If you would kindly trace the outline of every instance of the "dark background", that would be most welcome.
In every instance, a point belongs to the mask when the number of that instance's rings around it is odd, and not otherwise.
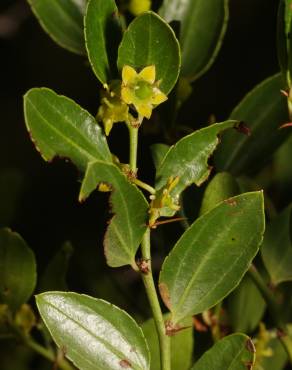
[[[45,34],[32,14],[25,0],[1,0],[0,9],[0,188],[0,223],[19,232],[36,254],[40,275],[48,261],[66,240],[71,240],[75,250],[69,270],[69,288],[101,297],[118,301],[117,295],[108,292],[105,286],[113,284],[122,290],[119,278],[113,277],[108,284],[102,247],[102,238],[109,215],[107,208],[107,196],[103,194],[93,194],[85,204],[78,204],[77,197],[79,189],[78,172],[71,164],[58,160],[51,164],[44,162],[30,140],[25,128],[23,113],[23,94],[32,87],[46,86],[72,98],[92,113],[96,113],[99,101],[98,92],[100,86],[85,60],[60,48]],[[179,121],[193,129],[206,122],[213,113],[218,121],[226,119],[233,108],[249,90],[262,80],[278,71],[276,52],[276,19],[278,0],[230,0],[230,21],[223,46],[215,63],[205,76],[195,83],[193,93],[189,101],[185,103],[179,116]],[[139,163],[142,177],[149,181],[153,180],[153,168],[148,148],[149,143],[159,142],[160,137],[151,128],[154,123],[149,123],[149,130],[145,129],[139,152]],[[127,130],[120,126],[114,129],[110,141],[112,150],[120,157],[121,161],[127,162]],[[126,268],[120,270],[124,280],[135,286],[136,279]],[[154,234],[155,245],[161,245],[168,237],[158,233]],[[175,235],[175,227],[164,228],[164,234]],[[135,309],[133,300],[127,298],[122,304]]]

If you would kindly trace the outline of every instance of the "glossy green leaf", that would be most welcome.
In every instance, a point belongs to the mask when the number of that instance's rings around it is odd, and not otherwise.
[[[149,353],[145,339],[141,330],[133,319],[124,311],[105,301],[76,293],[54,292],[48,292],[36,296],[37,305],[41,315],[54,340],[60,348],[64,349],[67,358],[71,360],[81,370],[120,370],[124,368],[129,368],[135,370],[146,370],[150,368],[150,362]]]
[[[228,171],[235,175],[241,175],[260,168],[280,145],[290,136],[290,130],[279,130],[280,125],[288,121],[288,115],[286,98],[281,95],[280,90],[284,88],[281,75],[278,74],[267,79],[252,90],[234,110],[231,114],[231,118],[244,122],[251,130],[251,135],[248,136],[238,132],[228,132],[223,135],[221,144],[215,156],[215,161],[216,167],[221,171]]]
[[[229,318],[234,332],[239,332],[250,333],[254,331],[262,318],[265,311],[266,305],[258,289],[250,277],[247,274],[242,280],[238,287],[232,292],[228,298],[227,307],[228,316]]]
[[[167,22],[173,21],[177,21],[181,22],[180,39],[182,54],[182,64],[181,75],[194,81],[207,71],[213,63],[220,49],[225,33],[229,14],[228,5],[228,0],[171,0],[164,0],[164,1],[159,13]]]
[[[292,206],[290,205],[279,215],[273,219],[267,227],[261,250],[262,257],[266,268],[271,278],[271,282],[275,285],[285,281],[292,281],[292,247],[290,234],[291,216]]]
[[[38,19],[43,28],[55,42],[66,49],[79,54],[85,54],[85,50],[83,30],[83,17],[85,10],[87,0],[28,0],[34,13]]]
[[[291,84],[290,78],[291,78],[292,57],[291,52],[291,37],[290,37],[292,30],[292,7],[291,9],[292,1],[290,0],[280,0],[279,3],[278,13],[277,32],[277,36],[278,58],[279,62],[283,76],[289,87]]]
[[[238,185],[234,177],[230,174],[226,172],[222,172],[217,174],[210,182],[205,190],[200,211],[200,215],[201,215],[209,211],[222,201],[226,199],[236,195],[240,193]]]
[[[156,169],[158,169],[160,166],[164,158],[170,147],[169,145],[168,145],[160,143],[156,144],[153,144],[150,149],[151,149],[151,152],[155,168]]]
[[[252,369],[255,359],[255,349],[253,344],[250,338],[245,335],[241,334],[234,334],[226,337],[217,342],[211,349],[206,352],[192,368],[191,370],[243,370]]]
[[[241,332],[248,333],[253,331],[259,323],[264,313],[266,305],[260,293],[257,288],[249,277],[246,274],[239,285],[228,297],[228,315],[234,332]],[[220,202],[240,193],[239,187],[234,177],[228,173],[224,172],[217,174],[210,182],[205,190],[200,211],[200,215],[204,214],[212,209]]]
[[[36,264],[34,255],[20,235],[6,228],[0,229],[0,303],[8,304],[14,311],[17,308],[28,300],[32,294],[34,290],[36,282]]]
[[[196,220],[178,241],[163,264],[159,282],[160,292],[164,302],[172,314],[172,321],[175,323],[188,316],[200,313],[218,303],[236,287],[249,267],[259,248],[264,230],[263,192],[250,192],[226,200]]]
[[[95,118],[69,98],[57,94],[51,90],[44,88],[36,88],[28,91],[24,98],[24,106],[26,125],[33,141],[44,159],[48,161],[52,160],[55,156],[64,157],[71,160],[80,170],[85,171],[88,163],[95,160],[99,160],[112,161],[110,152],[105,138]]]
[[[55,290],[59,290],[64,291],[68,290],[66,281],[66,277],[69,261],[73,253],[73,248],[70,242],[66,242],[60,249],[53,257],[49,262],[44,271],[40,279],[38,290],[40,292]]]
[[[169,178],[174,177],[179,177],[179,182],[173,190],[172,195],[176,197],[188,186],[194,183],[198,186],[202,184],[209,176],[211,169],[208,163],[209,158],[215,150],[219,142],[218,135],[228,128],[235,127],[238,122],[233,120],[215,124],[197,131],[183,138],[170,148],[157,171],[156,178],[156,189],[162,189],[167,183]]]
[[[85,35],[87,52],[93,70],[100,82],[104,84],[110,80],[116,74],[116,63],[118,46],[120,42],[122,35],[121,27],[119,22],[118,11],[116,4],[114,0],[89,0],[85,18]]]
[[[104,241],[105,253],[108,265],[112,267],[117,267],[129,264],[135,266],[135,255],[147,227],[148,208],[148,204],[143,194],[135,185],[131,184],[126,177],[115,165],[100,161],[89,164],[80,192],[80,200],[84,200],[96,188],[99,183],[105,183],[110,185],[112,192],[111,202],[114,215],[108,227]]]
[[[171,343],[171,368],[175,370],[189,370],[192,362],[192,356],[194,344],[193,329],[193,321],[191,317],[189,317],[180,322],[180,326],[185,327],[186,328],[178,332],[173,336],[170,337]],[[159,343],[157,334],[155,324],[153,319],[150,319],[142,324],[142,329],[148,344],[151,356],[151,370],[161,370],[160,361],[160,356]],[[169,315],[164,315],[164,318],[167,319]]]
[[[173,31],[165,21],[156,14],[152,12],[146,12],[141,15],[132,21],[125,33],[119,48],[118,57],[118,67],[121,71],[124,65],[128,65],[138,70],[150,65],[155,65],[156,69],[156,80],[161,81],[159,87],[165,94],[168,94],[174,86],[177,80],[180,68],[180,53],[179,44]]]

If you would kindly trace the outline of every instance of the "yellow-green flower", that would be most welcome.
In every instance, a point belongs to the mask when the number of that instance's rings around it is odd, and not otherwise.
[[[120,81],[114,81],[109,88],[102,92],[101,104],[98,111],[97,118],[99,121],[103,122],[105,133],[108,137],[114,123],[119,122],[127,122],[129,118],[129,108],[127,104],[121,99],[120,93],[121,89],[121,85]]]
[[[137,73],[134,68],[127,65],[123,67],[122,74],[122,83],[121,96],[123,101],[128,104],[133,104],[140,116],[150,118],[154,107],[167,100],[167,96],[158,88],[159,84],[159,81],[155,82],[156,74],[156,70],[154,65],[148,66],[143,69],[140,73]]]

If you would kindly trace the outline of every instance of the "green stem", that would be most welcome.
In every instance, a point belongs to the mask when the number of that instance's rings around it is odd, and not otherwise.
[[[51,350],[46,348],[38,343],[30,336],[25,335],[15,324],[11,322],[9,326],[13,334],[19,338],[20,338],[24,345],[25,345],[30,348],[37,353],[48,360],[54,363],[56,363],[57,357],[56,359],[55,353]],[[57,363],[59,368],[62,370],[72,370],[75,368],[65,359],[63,359]]]
[[[147,261],[148,265],[148,271],[144,273],[141,273],[143,282],[145,287],[148,298],[152,312],[156,328],[158,335],[160,348],[160,352],[161,370],[171,370],[170,351],[170,337],[166,333],[165,328],[165,324],[162,313],[155,286],[152,272],[151,267],[151,254],[150,233],[150,229],[149,227],[143,237],[141,250],[142,252],[142,257],[144,261]]]
[[[138,172],[137,171],[137,157],[138,137],[138,128],[134,127],[129,124],[128,123],[129,135],[129,141],[130,139],[129,146],[129,150],[130,150],[129,155],[130,159],[129,157],[130,170],[134,173]]]
[[[56,362],[56,357],[54,353],[53,353],[49,350],[39,344],[32,339],[30,338],[29,338],[25,340],[25,344],[30,348],[48,360],[52,362]],[[62,370],[73,370],[73,367],[64,359],[63,359],[59,362],[58,363],[58,368],[60,368]]]
[[[143,189],[144,189],[150,193],[150,194],[154,195],[156,193],[155,189],[151,186],[147,184],[136,178],[134,180],[133,178],[133,183],[135,183],[135,184]]]
[[[291,338],[287,335],[287,327],[283,322],[281,318],[281,314],[279,306],[274,296],[271,291],[267,286],[262,277],[254,265],[252,265],[248,272],[250,276],[258,288],[267,304],[269,310],[271,314],[273,320],[277,328],[280,332],[278,337],[284,348],[288,356],[289,360],[292,366],[292,342]]]

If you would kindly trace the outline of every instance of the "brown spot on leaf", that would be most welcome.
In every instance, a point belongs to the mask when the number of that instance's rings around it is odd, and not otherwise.
[[[170,310],[171,306],[170,297],[168,287],[165,283],[160,283],[159,286],[159,290],[164,303]]]
[[[236,126],[235,127],[235,128],[237,131],[246,135],[249,136],[251,135],[251,130],[247,125],[242,122],[241,122]]]
[[[130,362],[126,359],[122,359],[124,360],[119,361],[119,365],[123,368],[130,369],[128,368],[132,368],[132,366]]]
[[[167,336],[172,336],[176,335],[179,332],[190,327],[185,326],[181,326],[178,324],[173,324],[170,319],[165,322],[165,332]]]
[[[224,202],[231,206],[236,206],[237,204],[236,200],[233,199],[233,198],[229,198],[224,201]]]
[[[249,352],[254,353],[256,352],[256,348],[255,348],[254,344],[250,338],[248,338],[246,342],[246,347]]]
[[[253,366],[253,362],[251,361],[246,362],[244,363],[245,367],[249,370],[252,370]]]

